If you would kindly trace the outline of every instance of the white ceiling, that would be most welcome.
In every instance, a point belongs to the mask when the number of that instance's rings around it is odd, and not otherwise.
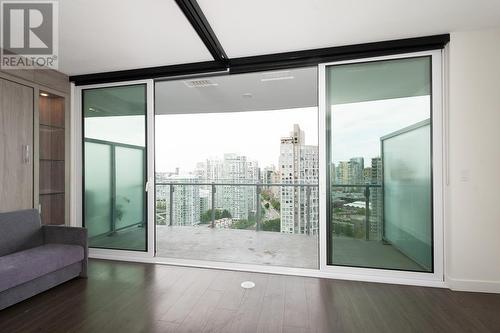
[[[197,0],[218,38],[230,58],[325,47],[345,45],[445,33],[462,30],[476,29],[485,27],[500,26],[500,0],[273,0]]]
[[[197,0],[200,6],[229,57],[238,57],[387,40],[498,26],[500,25],[500,0],[297,0]],[[173,0],[60,0],[60,71],[72,75],[213,60],[210,54]]]
[[[149,67],[213,60],[211,56],[198,36],[181,11],[173,0],[61,0],[59,8],[60,55],[59,60],[59,71],[71,75]]]
[[[160,114],[172,114],[193,113],[254,111],[275,110],[292,108],[317,106],[317,67],[310,67],[281,71],[273,71],[261,73],[255,73],[215,76],[204,78],[197,78],[191,80],[202,80],[207,79],[215,86],[195,87],[188,87],[189,79],[157,82],[155,86],[155,113]]]

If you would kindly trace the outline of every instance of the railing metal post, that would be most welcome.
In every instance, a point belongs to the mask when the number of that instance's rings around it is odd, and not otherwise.
[[[118,217],[117,210],[116,184],[116,149],[115,145],[110,145],[111,151],[111,221],[110,230],[111,234],[116,234],[116,226]]]
[[[370,233],[369,226],[369,220],[370,216],[369,205],[370,193],[370,189],[368,185],[366,186],[365,187],[365,239],[368,240],[369,240],[369,231]]]
[[[261,226],[260,227],[261,221],[261,210],[260,199],[261,189],[260,185],[256,185],[256,231],[259,231]]]
[[[169,191],[169,226],[173,226],[173,201],[174,191],[174,187],[171,183]]]
[[[214,183],[212,183],[211,186],[211,224],[211,228],[214,228],[215,226],[215,198],[216,188]]]
[[[311,201],[310,203],[311,197],[311,190],[310,186],[306,186],[306,201],[307,205],[306,210],[306,232],[309,236],[311,233]]]

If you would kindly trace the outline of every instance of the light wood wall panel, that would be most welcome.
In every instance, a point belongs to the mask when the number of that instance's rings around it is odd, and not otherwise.
[[[33,107],[34,89],[11,81],[0,78],[0,211],[8,211],[31,208],[33,205]]]

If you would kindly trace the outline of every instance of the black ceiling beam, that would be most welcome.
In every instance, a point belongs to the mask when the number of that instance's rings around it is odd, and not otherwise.
[[[147,79],[163,78],[186,75],[200,74],[223,71],[229,68],[231,74],[310,66],[314,66],[320,63],[405,53],[424,51],[443,48],[450,40],[449,34],[395,40],[343,46],[274,54],[230,59],[225,63],[217,61],[202,62],[168,66],[156,67],[110,72],[73,76],[69,79],[77,85],[81,85]]]
[[[443,48],[450,40],[450,34],[444,34],[431,36],[403,39],[377,42],[334,47],[316,49],[256,56],[236,58],[230,59],[229,64],[230,73],[234,74],[267,70],[313,66],[321,63],[354,59],[406,53],[431,50]]]
[[[228,58],[225,52],[212,29],[196,0],[176,0],[177,4],[186,17],[205,45],[216,62],[227,64]]]

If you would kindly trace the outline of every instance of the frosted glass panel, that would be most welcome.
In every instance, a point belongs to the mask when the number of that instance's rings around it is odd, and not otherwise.
[[[85,145],[84,164],[85,173],[84,182],[85,194],[84,205],[85,209],[84,226],[89,230],[89,247],[112,249],[146,251],[147,244],[146,201],[145,183],[146,179],[145,167],[146,135],[146,84],[88,89],[83,90],[84,138]]]
[[[405,129],[382,139],[384,173],[384,219],[385,223],[384,238],[396,248],[428,270],[432,270],[432,214],[431,210],[432,192],[431,182],[430,129],[429,121],[425,121],[412,127]]]
[[[109,233],[111,229],[112,203],[111,174],[111,147],[107,145],[85,142],[85,154],[87,163],[85,165],[85,224],[88,230],[88,236],[91,237]]]
[[[144,181],[145,177],[144,172],[144,152],[140,149],[121,147],[116,147],[115,153],[116,163],[116,206],[117,218],[116,225],[118,229],[130,226],[144,223],[145,193],[144,189],[145,185]]]

